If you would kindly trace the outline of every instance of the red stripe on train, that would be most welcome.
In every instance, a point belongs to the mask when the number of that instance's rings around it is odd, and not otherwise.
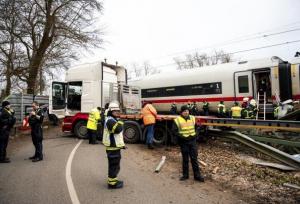
[[[230,102],[237,101],[243,101],[243,98],[245,97],[217,97],[213,98],[194,98],[176,99],[167,99],[149,100],[142,100],[146,102],[159,103],[174,103],[172,102],[179,103],[196,102],[205,102],[203,101],[211,102],[228,101],[232,101]],[[296,99],[294,100],[300,99],[300,95],[295,95],[294,94],[293,99]],[[275,96],[274,96],[271,98],[275,100]],[[249,96],[248,98],[250,99],[253,98]]]
[[[228,101],[242,101],[244,97],[218,97],[214,98],[194,98],[176,99],[170,99],[152,100],[144,100],[142,101],[156,103],[171,103],[175,102],[177,103],[194,102],[205,102],[203,101],[211,102]],[[250,99],[253,97],[249,97]]]

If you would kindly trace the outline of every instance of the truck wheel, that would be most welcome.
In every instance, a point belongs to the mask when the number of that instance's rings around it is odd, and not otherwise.
[[[133,121],[125,121],[124,124],[124,128],[123,132],[124,138],[125,143],[136,143],[140,140],[141,134],[141,130],[140,126],[137,122]]]
[[[79,120],[81,121],[78,121],[74,127],[74,132],[75,136],[79,138],[80,139],[84,139],[88,138],[88,132],[86,127],[87,123],[87,122],[83,120]]]
[[[154,129],[154,133],[153,142],[156,144],[161,145],[166,143],[167,141],[168,135],[168,131],[167,129],[167,133],[165,127],[163,126],[155,126]]]
[[[52,125],[57,126],[59,122],[59,120],[55,114],[48,114],[49,121],[50,121]]]

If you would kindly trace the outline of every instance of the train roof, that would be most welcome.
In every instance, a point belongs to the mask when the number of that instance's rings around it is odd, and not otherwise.
[[[190,69],[180,70],[174,70],[170,72],[166,72],[158,74],[152,75],[147,76],[139,80],[129,82],[132,85],[138,86],[141,88],[150,88],[165,87],[177,85],[184,85],[202,83],[206,83],[217,82],[225,80],[233,79],[233,73],[239,71],[244,71],[256,69],[267,68],[277,66],[279,62],[278,58],[267,58],[263,59],[260,59],[248,61],[243,61],[221,64]]]

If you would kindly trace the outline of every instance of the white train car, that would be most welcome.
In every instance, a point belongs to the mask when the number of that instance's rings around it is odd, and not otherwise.
[[[300,58],[293,59],[291,63],[283,61],[277,57],[248,61],[243,61],[216,65],[186,70],[183,71],[177,70],[167,73],[147,76],[140,80],[131,81],[130,84],[141,88],[143,101],[150,101],[161,112],[169,112],[171,103],[175,102],[179,107],[190,102],[197,102],[198,108],[202,109],[202,103],[198,102],[209,101],[211,111],[216,111],[219,101],[224,101],[226,106],[231,107],[235,101],[242,101],[244,97],[254,98],[257,99],[258,91],[262,79],[266,84],[266,103],[273,103],[276,95],[280,96],[281,101],[291,99],[297,100],[300,99],[299,68]]]

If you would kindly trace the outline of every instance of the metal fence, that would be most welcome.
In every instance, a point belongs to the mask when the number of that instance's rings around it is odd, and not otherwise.
[[[37,96],[35,96],[31,94],[13,94],[9,96],[5,99],[11,103],[11,108],[14,109],[17,122],[17,123],[21,123],[25,115],[31,112],[32,111],[32,107],[31,106],[33,101],[37,101],[42,107],[48,107],[49,103],[49,96],[35,95]]]

